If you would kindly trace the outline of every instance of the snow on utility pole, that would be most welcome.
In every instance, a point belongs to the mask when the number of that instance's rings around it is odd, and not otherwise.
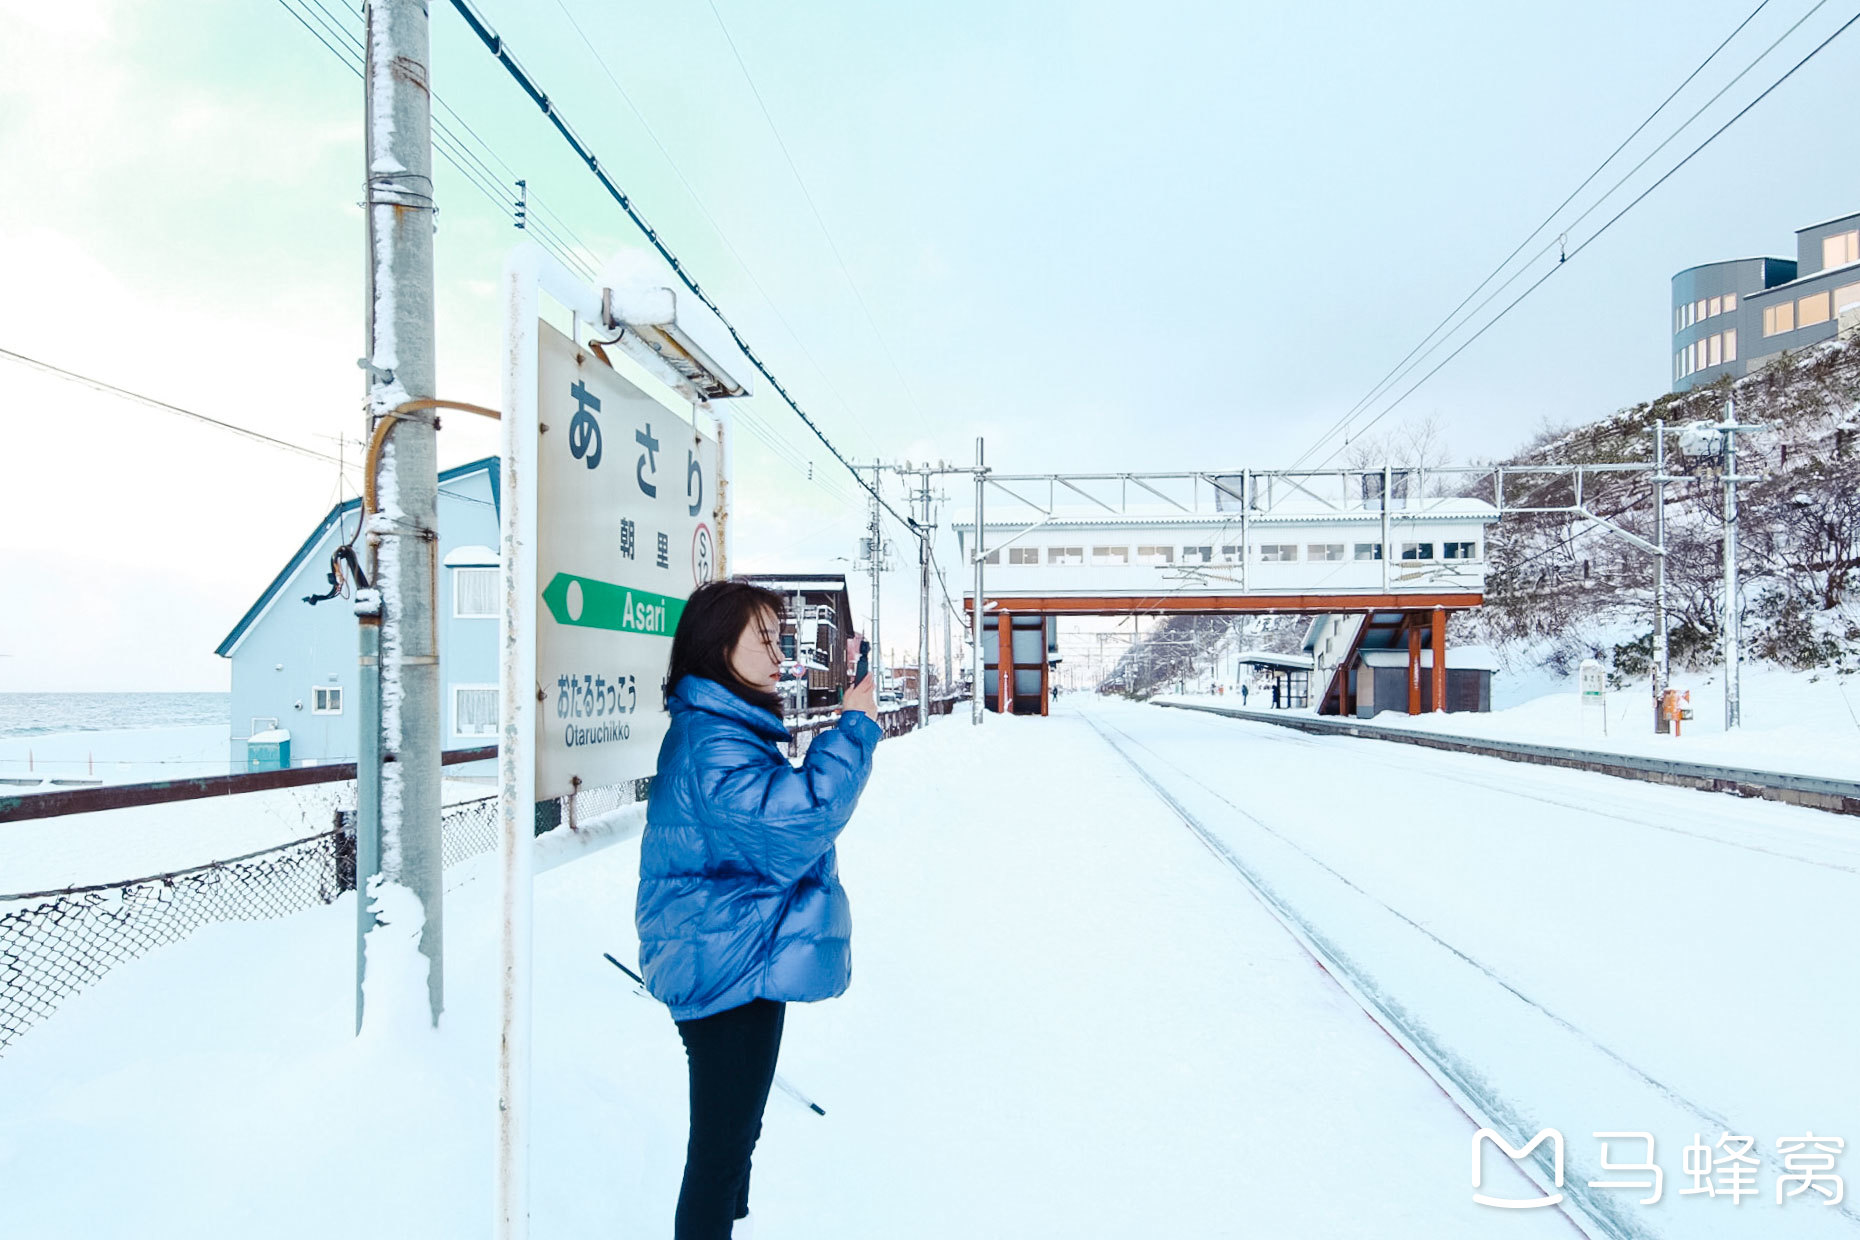
[[[428,13],[424,0],[368,0],[365,92],[368,238],[367,313],[369,454],[365,484],[374,499],[367,526],[375,596],[366,601],[376,614],[363,616],[363,669],[375,708],[361,719],[360,758],[369,769],[358,777],[358,886],[362,892],[359,928],[364,939],[374,923],[367,895],[373,878],[408,889],[423,906],[419,948],[429,961],[427,996],[434,1024],[443,1008],[438,657],[433,589],[436,571],[436,418],[433,409],[406,409],[405,405],[435,396],[433,261],[434,204],[431,168]],[[357,1023],[362,1021],[363,944],[358,944]]]
[[[1667,479],[1663,420],[1656,420],[1654,427],[1654,516],[1655,570],[1651,684],[1656,734],[1668,734],[1672,726],[1664,711],[1665,694],[1670,682],[1668,625],[1666,602],[1667,565],[1665,515],[1665,487]]]
[[[872,657],[870,665],[876,677],[875,690],[882,694],[886,680],[886,659],[880,640],[881,575],[883,566],[883,529],[879,493],[881,482],[881,466],[875,461],[872,467],[872,484],[873,492],[869,518],[869,558],[872,581],[872,602],[870,616],[869,635]]]
[[[929,715],[930,631],[930,541],[933,529],[931,507],[930,470],[927,463],[920,472],[922,512],[922,524],[919,532],[920,552],[920,584],[917,727],[927,727]]]
[[[1723,653],[1725,685],[1724,722],[1727,731],[1741,726],[1740,640],[1741,618],[1738,607],[1737,543],[1738,532],[1737,461],[1737,434],[1755,428],[1738,426],[1735,415],[1735,394],[1729,398],[1724,422],[1717,427],[1722,437],[1722,458],[1724,499],[1723,588]]]
[[[985,695],[982,633],[984,606],[984,491],[986,483],[984,440],[979,436],[976,441],[976,480],[973,560],[974,576],[973,615],[971,634],[973,677],[972,690],[972,725],[982,725],[985,712]]]

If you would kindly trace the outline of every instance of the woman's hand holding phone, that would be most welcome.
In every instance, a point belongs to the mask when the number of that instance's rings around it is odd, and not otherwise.
[[[876,688],[873,676],[868,669],[865,676],[847,690],[842,701],[842,710],[858,710],[877,720]],[[862,637],[856,635],[847,641],[847,664],[850,675],[859,662],[861,647],[865,644]]]

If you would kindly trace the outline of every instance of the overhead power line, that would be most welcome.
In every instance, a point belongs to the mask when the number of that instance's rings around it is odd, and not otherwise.
[[[851,403],[838,388],[829,372],[812,353],[802,336],[789,321],[779,305],[761,283],[756,273],[716,218],[641,109],[563,0],[556,0],[556,4],[620,98],[629,109],[689,196],[699,213],[710,226],[757,292],[832,394],[856,425],[858,416]]]
[[[715,1],[706,1],[755,100],[814,218],[881,349],[917,415],[922,418],[923,412],[864,296],[850,270],[755,81]]]
[[[342,464],[338,457],[318,450],[273,437],[247,427],[215,418],[4,348],[0,346],[0,356],[16,362],[82,385],[226,431],[259,442],[329,464]]]
[[[626,194],[610,176],[549,97],[514,58],[505,41],[490,28],[467,0],[451,0],[452,5],[480,40],[544,114],[573,151],[692,294],[716,316],[748,360],[854,481],[896,519],[915,531],[916,522],[892,507],[838,448],[754,350],[714,299],[705,291]]]
[[[1364,397],[1310,445],[1294,464],[1301,464],[1339,432],[1359,434],[1368,427],[1352,432],[1348,427],[1376,399],[1442,347],[1454,333],[1471,323],[1480,312],[1554,248],[1564,247],[1558,257],[1559,265],[1575,255],[1567,246],[1568,232],[1598,210],[1623,186],[1753,70],[1828,2],[1819,0],[1749,62],[1577,215],[1566,223],[1464,316],[1459,312],[1503,271],[1533,238],[1542,234],[1554,219],[1670,103],[1765,6],[1760,3],[1600,165],[1537,227],[1396,365]],[[1380,420],[1390,409],[1384,409],[1370,424]]]
[[[1346,428],[1362,410],[1399,379],[1409,361],[1414,358],[1493,280],[1628,146],[1717,56],[1768,4],[1769,0],[1761,1],[1658,105],[1533,229],[1446,315],[1355,404],[1292,463],[1294,470],[1333,435]]]
[[[1521,293],[1387,406],[1360,429],[1366,431],[1378,423],[1442,368],[1449,363],[1543,284],[1604,234],[1631,210],[1650,195],[1828,46],[1860,20],[1860,13],[1856,13],[1798,61],[1693,149],[1566,254],[1558,263],[1548,268]],[[1314,467],[1321,469],[1344,450],[1340,445]]]

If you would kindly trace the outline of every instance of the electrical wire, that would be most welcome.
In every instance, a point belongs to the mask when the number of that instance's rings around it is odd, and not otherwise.
[[[74,382],[166,412],[203,423],[261,443],[295,453],[322,462],[339,465],[343,462],[338,456],[280,439],[246,427],[219,419],[93,378],[0,346],[0,356]]]
[[[1362,398],[1295,460],[1289,468],[1297,468],[1329,438],[1348,425],[1360,411],[1399,378],[1406,363],[1418,353],[1534,239],[1666,108],[1767,5],[1771,0],[1760,0],[1756,7],[1601,162],[1489,273],[1445,316]]]
[[[714,0],[706,1],[755,100],[803,196],[866,320],[915,412],[921,420],[924,414],[889,345],[849,268],[805,180],[800,172],[728,27]]]
[[[700,214],[716,234],[756,291],[848,416],[864,432],[852,405],[768,292],[730,237],[708,208],[702,197],[684,173],[649,121],[565,4],[565,0],[556,0],[556,4],[617,93],[635,117],[689,196]]]
[[[580,138],[559,109],[514,58],[506,41],[493,31],[467,0],[451,0],[452,5],[487,49],[542,112],[589,171],[694,296],[717,317],[746,358],[852,478],[886,510],[912,530],[917,529],[914,520],[896,511],[863,476],[762,360],[714,299],[706,292],[628,196],[608,174],[597,157]]]
[[[1359,435],[1374,426],[1400,405],[1430,378],[1505,317],[1534,291],[1607,232],[1623,217],[1673,176],[1860,19],[1858,11],[1658,178],[1544,272],[1495,315],[1358,430]],[[1348,447],[1346,443],[1338,446],[1313,468],[1321,469]]]

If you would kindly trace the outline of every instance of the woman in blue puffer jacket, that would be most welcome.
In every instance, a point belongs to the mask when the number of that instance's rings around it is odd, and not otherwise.
[[[717,1240],[746,1235],[750,1162],[775,1069],[786,1002],[829,999],[843,993],[850,980],[850,908],[836,869],[834,841],[849,820],[870,772],[873,750],[881,737],[871,676],[846,692],[838,726],[817,736],[798,770],[787,760],[779,697],[781,596],[741,581],[701,586],[687,601],[674,635],[665,699],[671,718],[649,799],[636,913],[642,973],[653,995],[668,1005],[686,1048],[690,1083],[690,1129],[675,1240]]]

